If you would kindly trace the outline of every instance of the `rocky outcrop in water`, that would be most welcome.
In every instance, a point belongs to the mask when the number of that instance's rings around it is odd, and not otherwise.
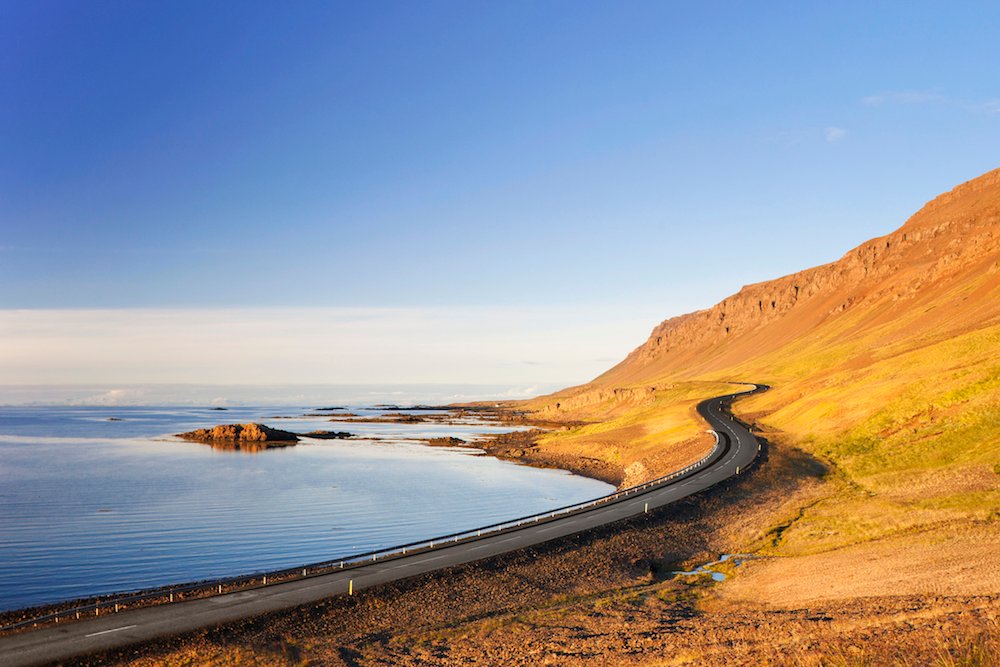
[[[461,447],[467,445],[467,441],[457,437],[437,437],[425,439],[425,441],[428,445],[446,447]]]
[[[178,437],[188,440],[205,443],[219,448],[258,451],[266,448],[287,446],[295,444],[299,438],[295,433],[272,428],[263,424],[253,423],[220,425],[210,428],[201,429],[179,434]]]

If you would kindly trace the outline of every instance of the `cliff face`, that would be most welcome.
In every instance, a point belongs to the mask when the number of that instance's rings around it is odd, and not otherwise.
[[[837,330],[841,336],[857,336],[881,327],[887,337],[928,335],[951,336],[968,328],[994,322],[1000,317],[1000,300],[994,298],[1000,279],[1000,168],[960,186],[928,203],[897,231],[858,246],[836,262],[744,288],[709,309],[670,319],[657,326],[647,341],[616,366],[588,386],[630,385],[666,375],[686,377],[732,368],[824,329]],[[906,320],[905,331],[894,330],[892,322]]]

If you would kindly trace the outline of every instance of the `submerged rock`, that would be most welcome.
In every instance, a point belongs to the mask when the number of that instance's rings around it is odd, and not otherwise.
[[[353,437],[352,433],[344,431],[315,430],[311,432],[303,434],[306,437],[320,439],[347,439]]]
[[[237,424],[218,425],[214,427],[178,434],[179,438],[205,443],[217,447],[232,449],[243,449],[255,451],[272,447],[281,447],[295,444],[298,440],[298,436],[294,433],[272,428],[263,424],[253,423]]]
[[[424,417],[410,414],[384,414],[371,421],[377,421],[387,423],[420,423],[425,421]]]
[[[458,447],[464,446],[468,444],[465,440],[457,437],[438,437],[434,438],[429,438],[424,440],[428,445],[435,446]]]

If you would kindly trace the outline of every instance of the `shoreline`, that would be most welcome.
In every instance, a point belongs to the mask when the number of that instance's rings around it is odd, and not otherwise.
[[[528,431],[517,431],[492,437],[487,441],[470,444],[470,446],[484,450],[486,454],[502,460],[543,469],[561,469],[575,475],[611,484],[617,489],[623,488],[626,476],[624,468],[601,459],[582,457],[547,451],[537,444],[537,440],[546,431],[535,428]]]
[[[526,411],[505,405],[486,406],[477,404],[457,404],[445,406],[415,406],[404,410],[445,410],[450,412],[469,413],[479,416],[491,416],[504,425],[532,427],[528,430],[514,431],[490,436],[483,440],[470,442],[465,446],[481,449],[488,455],[503,460],[543,469],[561,469],[575,475],[611,484],[618,490],[625,486],[626,472],[624,467],[598,458],[572,455],[549,451],[539,445],[537,441],[543,435],[554,430],[565,430],[584,425],[583,421],[557,421],[533,418]]]
[[[567,425],[530,419],[520,412],[502,408],[462,406],[420,406],[411,408],[392,406],[384,409],[388,412],[423,411],[442,411],[447,413],[425,421],[444,425],[457,419],[472,417],[482,419],[484,423],[515,427],[532,426],[531,430],[518,430],[497,434],[480,434],[484,439],[433,443],[434,438],[406,438],[430,447],[444,446],[477,451],[496,459],[541,469],[559,469],[578,476],[610,484],[619,490],[624,476],[620,469],[597,459],[583,459],[543,452],[538,449],[535,440],[547,431],[543,427],[565,428]],[[125,590],[0,611],[0,627],[50,614],[68,612],[73,609],[133,596],[152,595],[150,599],[129,603],[128,608],[141,608],[170,603],[172,591],[176,600],[193,599],[218,594],[217,585],[209,581],[199,588],[199,579],[134,590]],[[362,423],[409,423],[382,416],[329,420]],[[32,627],[0,631],[0,637],[16,634],[32,630]],[[235,586],[230,589],[223,587],[224,592],[247,590],[253,587]],[[353,435],[358,439],[378,442],[379,439]],[[192,587],[189,591],[178,592],[174,589]],[[85,618],[87,613],[81,613],[78,618]],[[300,434],[307,438],[314,437],[308,434]],[[276,582],[281,578],[271,578]]]
[[[483,434],[483,439],[458,442],[435,442],[449,437],[418,439],[429,446],[444,446],[477,450],[498,459],[541,469],[560,469],[575,475],[610,484],[619,489],[625,486],[627,475],[624,466],[593,457],[577,456],[549,451],[539,445],[537,440],[547,432],[581,426],[586,422],[571,421],[566,422],[532,418],[526,411],[506,406],[489,406],[470,404],[452,404],[454,405],[377,406],[388,414],[360,417],[353,413],[340,420],[335,412],[325,414],[309,413],[305,416],[330,417],[329,421],[346,424],[355,423],[430,423],[444,425],[460,419],[477,418],[497,426],[530,427],[530,430],[521,430],[498,434]],[[433,412],[442,414],[409,416],[413,412]],[[368,439],[361,435],[354,434],[356,439]]]
[[[709,442],[697,443],[679,458],[667,460],[644,460],[637,458],[617,462],[582,454],[559,451],[538,441],[547,435],[560,431],[564,432],[600,422],[571,419],[560,421],[533,416],[538,412],[525,411],[515,403],[494,406],[468,405],[442,406],[438,408],[427,407],[422,409],[458,410],[494,416],[498,423],[531,428],[490,436],[480,441],[471,441],[464,446],[479,449],[498,459],[544,469],[562,469],[575,475],[611,484],[618,490],[648,481],[682,468],[705,455],[712,448]],[[691,407],[693,420],[700,419]],[[678,444],[692,443],[689,439]]]

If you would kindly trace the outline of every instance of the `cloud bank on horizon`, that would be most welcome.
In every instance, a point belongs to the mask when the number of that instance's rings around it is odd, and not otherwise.
[[[254,385],[196,384],[88,385],[72,384],[40,385],[0,385],[0,406],[101,406],[105,407],[152,406],[230,407],[235,406],[282,406],[313,407],[334,404],[348,406],[371,406],[388,402],[400,405],[442,405],[463,402],[494,400],[516,400],[534,397],[562,388],[563,384],[538,383],[525,385],[420,383],[416,384],[361,384],[357,385],[299,384]]]
[[[429,384],[504,385],[500,393],[530,393],[534,388],[587,381],[623,357],[659,319],[659,312],[609,307],[600,313],[570,308],[440,308],[417,308],[0,310],[0,369],[0,385],[107,385],[111,388],[72,397],[99,405],[148,401],[140,388],[118,389],[114,385],[183,384],[190,385],[378,385]],[[16,392],[25,400],[44,400],[44,396],[21,389]]]

